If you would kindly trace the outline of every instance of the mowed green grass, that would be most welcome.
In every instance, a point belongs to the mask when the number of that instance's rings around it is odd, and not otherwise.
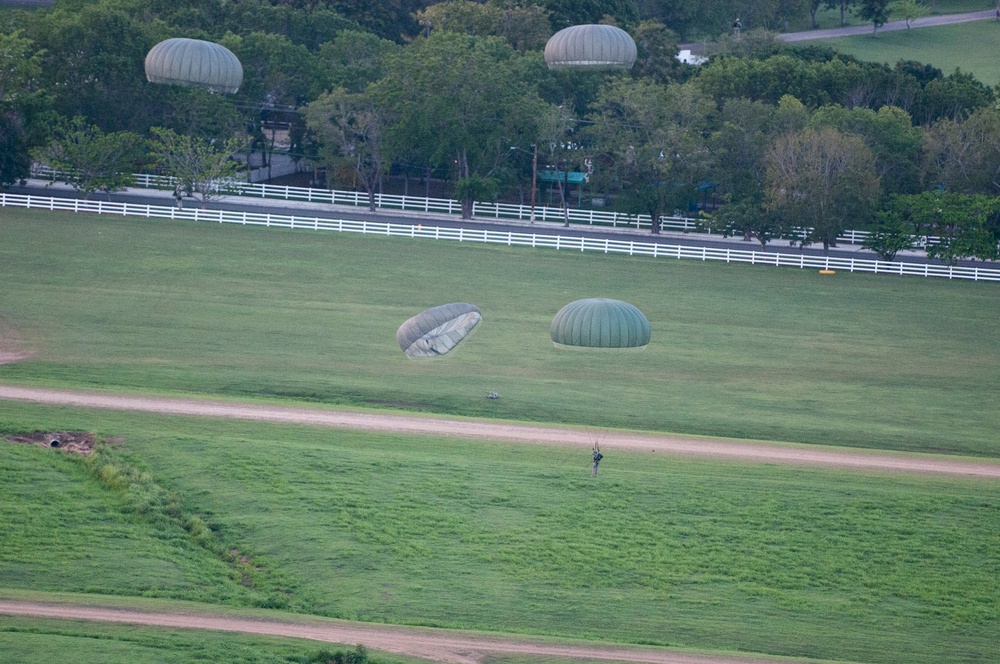
[[[0,319],[37,353],[32,359],[0,367],[0,381],[47,386],[322,402],[331,405],[399,408],[439,413],[838,445],[997,456],[1000,421],[1000,313],[997,284],[786,269],[328,233],[5,209],[0,224]],[[653,339],[644,351],[610,352],[556,349],[548,336],[551,319],[564,304],[583,297],[611,297],[634,303],[650,319]],[[483,308],[481,329],[451,357],[423,362],[406,359],[394,341],[398,325],[428,307],[465,300]],[[499,401],[484,398],[490,390],[501,393]]]
[[[0,415],[0,430],[80,428],[125,439],[110,453],[143,469],[181,501],[185,515],[199,516],[211,527],[223,549],[236,548],[267,576],[284,578],[289,608],[309,613],[368,621],[505,631],[852,661],[913,663],[993,661],[1000,634],[1000,486],[995,482],[897,474],[868,474],[756,464],[736,464],[606,449],[599,479],[591,479],[587,444],[578,448],[542,447],[340,431],[309,427],[66,409],[8,402]],[[39,481],[11,486],[0,505],[0,524],[10,523],[9,510],[30,511],[47,538],[26,538],[13,560],[0,545],[0,579],[19,588],[50,590],[45,570],[27,559],[43,560],[53,569],[67,552],[60,541],[79,527]],[[115,555],[67,566],[58,585],[65,591],[137,592]],[[49,449],[0,447],[5,464],[33,464],[84,494],[95,489],[74,462]],[[254,602],[254,596],[234,594],[228,577],[219,573],[194,590],[174,583],[163,596],[203,598],[216,594],[230,604]],[[165,546],[157,533],[135,536],[136,542],[170,556],[184,545]]]
[[[965,73],[971,73],[988,87],[992,87],[1000,83],[1000,62],[996,56],[1000,38],[1000,24],[995,21],[977,21],[967,23],[905,30],[891,31],[803,43],[828,46],[841,52],[855,56],[862,60],[893,65],[900,60],[912,60],[932,65],[940,69],[947,75],[958,69]]]

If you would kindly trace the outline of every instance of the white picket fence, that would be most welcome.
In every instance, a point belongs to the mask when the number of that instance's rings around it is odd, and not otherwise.
[[[115,215],[188,220],[296,229],[319,230],[495,244],[577,251],[591,251],[663,258],[690,259],[831,270],[1000,282],[1000,270],[985,268],[800,255],[703,247],[696,247],[646,242],[528,233],[505,232],[483,229],[446,228],[418,223],[390,223],[378,221],[324,219],[312,217],[160,206],[33,196],[0,193],[0,206]]]
[[[232,181],[224,187],[230,195],[256,198],[300,201],[367,208],[369,201],[366,192],[320,189]],[[375,194],[375,202],[377,209],[383,209],[461,215],[461,203],[457,200],[409,196]],[[630,215],[613,211],[569,209],[568,218],[570,224],[648,230],[652,227],[649,215]],[[472,214],[478,218],[511,219],[525,221],[531,220],[531,207],[526,205],[475,202]],[[680,216],[661,217],[662,230],[690,233],[707,233],[698,223],[697,219]],[[174,185],[171,177],[152,174],[133,174],[136,188],[171,190]],[[561,222],[567,218],[561,207],[536,206],[534,216],[536,221]],[[840,244],[861,244],[869,234],[865,231],[847,230],[837,239]],[[55,180],[57,175],[52,169],[37,165],[32,170],[34,177]]]

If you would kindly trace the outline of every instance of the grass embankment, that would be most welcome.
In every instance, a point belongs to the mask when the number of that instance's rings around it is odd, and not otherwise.
[[[0,424],[5,430],[83,428],[126,439],[109,453],[108,464],[141,469],[180,504],[176,521],[158,526],[129,506],[129,490],[99,489],[97,477],[80,463],[45,449],[1,447],[0,524],[13,522],[7,511],[30,512],[44,537],[23,538],[18,548],[0,547],[0,577],[22,588],[207,598],[239,605],[282,594],[289,609],[365,621],[483,629],[868,662],[972,662],[991,658],[1000,635],[1000,540],[994,527],[1000,515],[1000,486],[989,482],[730,464],[609,450],[597,481],[589,477],[588,451],[347,432],[305,427],[81,411],[7,403]],[[137,587],[124,558],[109,543],[122,520],[134,531],[125,547],[167,560],[199,554],[185,538],[183,525],[198,516],[214,533],[198,565],[215,573],[161,575],[162,588]],[[67,519],[62,504],[45,485],[61,485],[63,495],[103,494],[107,505]],[[212,552],[233,550],[248,558],[263,586],[243,589],[231,562]],[[26,482],[33,472],[56,477]]]
[[[1000,63],[996,58],[997,46],[1000,41],[1000,24],[995,21],[978,21],[967,23],[915,29],[883,32],[811,42],[803,42],[802,45],[818,45],[827,46],[865,61],[882,62],[893,65],[900,60],[911,60],[933,65],[949,75],[957,68],[966,73],[971,73],[984,84],[991,87],[1000,83]]]
[[[996,284],[808,271],[361,236],[5,210],[0,251],[0,317],[37,351],[34,359],[0,367],[0,381],[76,388],[308,400],[334,405],[393,407],[449,414],[633,428],[717,436],[999,456],[1000,347]],[[644,352],[597,352],[556,350],[548,337],[551,319],[564,304],[582,297],[613,297],[636,304],[652,322],[652,340]],[[396,346],[394,332],[403,321],[426,308],[458,300],[480,305],[485,319],[476,335],[453,355],[438,361],[409,361]],[[484,399],[490,390],[500,392],[501,400]]]

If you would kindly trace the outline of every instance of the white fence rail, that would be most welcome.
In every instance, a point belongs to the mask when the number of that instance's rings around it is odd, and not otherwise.
[[[162,218],[298,229],[320,230],[496,244],[577,251],[591,251],[643,256],[806,268],[1000,282],[1000,270],[984,268],[815,256],[675,245],[645,242],[527,233],[505,232],[481,229],[448,228],[419,224],[356,220],[337,220],[312,217],[157,206],[63,198],[43,197],[0,193],[0,206],[156,218]]]
[[[258,184],[234,181],[225,187],[231,195],[259,198],[301,201],[360,207],[368,207],[368,195],[364,192]],[[375,194],[376,208],[383,209],[461,215],[461,202],[450,199],[429,198],[410,196]],[[630,215],[613,211],[570,209],[567,216],[571,224],[649,230],[651,226],[649,214]],[[479,218],[512,219],[526,221],[531,218],[531,207],[525,205],[475,202],[472,213]],[[694,218],[670,216],[660,218],[663,230],[690,233],[707,233]],[[167,176],[148,174],[134,174],[136,187],[166,190],[173,189],[173,179]],[[535,219],[541,221],[562,222],[566,217],[561,207],[535,206]],[[837,242],[843,244],[861,244],[868,235],[867,231],[845,230]],[[53,180],[58,175],[49,168],[36,165],[32,171],[36,177]]]

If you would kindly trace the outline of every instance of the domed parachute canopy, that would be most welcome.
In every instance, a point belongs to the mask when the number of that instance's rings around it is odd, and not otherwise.
[[[238,91],[243,79],[243,68],[238,58],[228,49],[216,43],[201,40],[184,38],[171,38],[157,44],[148,53],[145,60],[145,72],[148,81],[154,83],[201,87],[215,92],[234,93]]]
[[[447,354],[462,342],[482,320],[480,309],[474,305],[466,303],[452,303],[431,308],[405,321],[397,330],[396,339],[403,352],[410,357],[435,357]]]
[[[563,307],[555,316],[551,325],[551,338],[558,346],[567,346],[601,348],[634,348],[645,347],[650,339],[650,325],[643,313],[633,305],[619,300],[599,298],[588,298],[572,302]]]
[[[586,24],[569,27],[559,31],[548,40],[544,52],[544,58],[549,68],[564,67],[618,67],[631,68],[636,60],[637,52],[635,42],[627,32],[614,26],[601,24]]]

